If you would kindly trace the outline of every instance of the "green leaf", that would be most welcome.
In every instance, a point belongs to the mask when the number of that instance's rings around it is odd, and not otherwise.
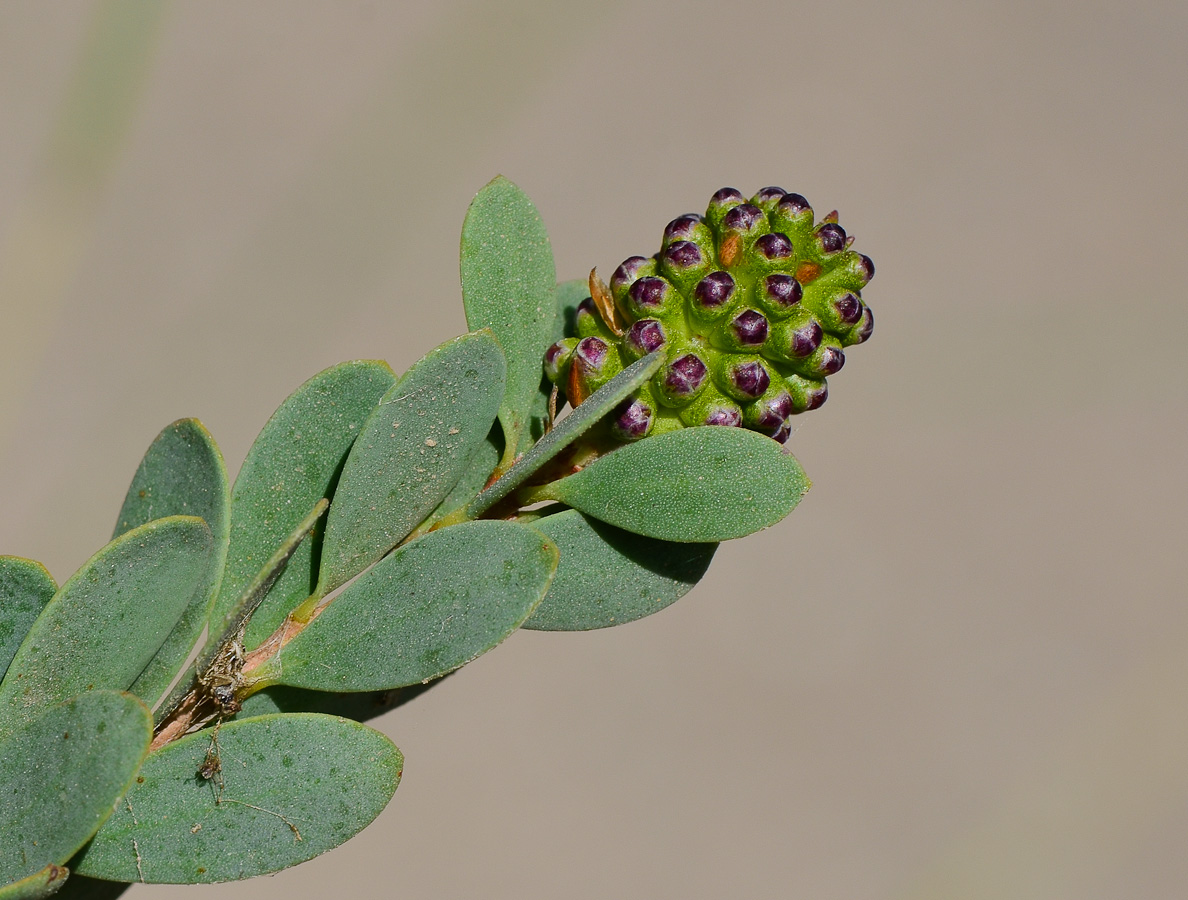
[[[175,515],[195,516],[204,520],[212,532],[212,551],[204,580],[168,637],[130,689],[152,705],[166,690],[181,669],[204,628],[219,587],[227,552],[230,523],[230,487],[222,455],[210,434],[197,419],[180,419],[165,428],[153,442],[143,458],[131,483],[117,521],[114,538],[153,520]]]
[[[429,533],[401,547],[343,591],[323,612],[282,650],[273,672],[260,671],[265,681],[312,689],[359,691],[403,687],[435,678],[459,667],[495,646],[518,628],[542,599],[557,565],[557,548],[532,527],[511,522],[484,521],[464,523]]]
[[[123,690],[132,685],[168,635],[206,576],[211,550],[211,532],[202,520],[185,515],[160,519],[129,531],[99,551],[63,585],[33,624],[15,656],[0,690],[0,736],[11,732],[38,713],[41,708],[93,688]]]
[[[26,636],[33,623],[57,590],[55,582],[43,565],[35,561],[13,556],[0,556],[0,680],[2,680],[19,646]]]
[[[560,548],[560,565],[545,598],[522,627],[533,630],[569,631],[588,630],[623,624],[662,610],[688,592],[706,572],[718,545],[714,543],[678,543],[645,537],[591,519],[572,509],[531,522]]]
[[[523,493],[524,501],[555,500],[631,532],[664,540],[687,542],[719,541],[744,536],[769,526],[788,515],[811,485],[798,462],[770,438],[752,431],[724,426],[699,426],[652,436],[619,448],[569,477]]]
[[[233,487],[230,543],[225,574],[210,621],[220,623],[276,550],[294,530],[319,499],[332,496],[342,465],[362,426],[381,397],[397,379],[385,362],[354,361],[330,367],[307,381],[283,402],[266,424],[249,451]],[[255,616],[254,625],[248,632],[248,647],[267,637],[293,608],[313,591],[317,576],[316,541],[307,541],[301,546]]]
[[[527,428],[529,410],[540,383],[543,354],[553,335],[555,316],[555,267],[547,233],[535,205],[515,184],[500,175],[479,192],[468,211],[462,230],[460,261],[462,291],[468,326],[473,331],[489,327],[507,356],[507,387],[498,416],[504,430],[506,448],[501,468],[509,467],[521,445],[521,436]]]
[[[595,392],[563,419],[526,454],[498,481],[472,501],[466,511],[466,518],[477,518],[509,494],[614,408],[621,401],[647,381],[665,361],[663,350],[657,350],[628,366]]]
[[[220,727],[216,741],[222,772],[209,782],[196,775],[211,747],[211,728],[182,738],[149,755],[123,802],[75,862],[75,872],[112,880],[158,883],[208,883],[242,879],[281,870],[339,846],[371,822],[390,800],[399,782],[403,761],[400,751],[381,733],[349,720],[317,714],[281,714],[228,722]]]
[[[35,874],[49,864],[64,865],[111,814],[117,799],[127,790],[147,752],[151,736],[151,718],[148,708],[131,694],[95,690],[44,710],[0,744],[0,853],[0,884]]]
[[[38,872],[0,888],[0,900],[36,900],[56,894],[66,882],[70,870],[62,866],[50,864]]]
[[[465,472],[472,456],[483,442],[495,418],[503,391],[506,369],[502,350],[489,332],[478,332],[450,340],[420,359],[385,395],[365,424],[345,464],[326,525],[317,595],[322,597],[381,558],[439,506]]]

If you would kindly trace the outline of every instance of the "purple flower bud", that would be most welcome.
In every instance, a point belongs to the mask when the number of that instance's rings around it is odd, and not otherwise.
[[[587,335],[602,330],[602,322],[592,298],[587,297],[578,304],[575,313],[575,330],[578,335]]]
[[[720,404],[710,409],[704,420],[704,425],[712,425],[737,427],[742,425],[742,414],[737,406]]]
[[[765,207],[778,203],[786,193],[782,188],[774,186],[761,188],[752,199],[752,203],[758,206]]]
[[[819,227],[817,234],[817,238],[822,251],[827,254],[842,250],[846,243],[846,233],[840,225],[832,222],[828,222]]]
[[[762,210],[750,204],[744,203],[729,210],[723,220],[723,228],[730,231],[744,232],[752,230],[761,224],[766,218]]]
[[[615,433],[624,440],[637,440],[645,436],[650,429],[653,417],[653,412],[649,405],[637,398],[628,398],[616,407],[612,427]]]
[[[791,418],[789,417],[781,423],[771,436],[776,441],[781,444],[785,444],[791,435],[792,429]]]
[[[633,256],[624,261],[615,271],[612,276],[610,286],[614,294],[621,297],[631,284],[640,277],[640,271],[652,265],[652,260],[639,256]]]
[[[811,206],[805,197],[797,193],[787,193],[780,200],[777,206],[778,211],[785,216],[790,217],[794,217],[803,213],[806,211],[811,212]]]
[[[845,362],[845,357],[844,353],[840,348],[831,346],[824,348],[822,355],[819,370],[822,375],[831,375],[841,370]]]
[[[748,398],[757,398],[763,395],[770,385],[770,376],[766,369],[761,363],[754,361],[748,361],[734,365],[730,372],[729,376],[732,387],[741,395]]]
[[[628,291],[628,298],[634,308],[644,314],[649,310],[659,309],[663,306],[671,288],[668,282],[661,278],[653,276],[646,276],[635,281]]]
[[[550,380],[556,382],[562,369],[568,360],[577,342],[572,338],[566,338],[551,345],[546,351],[544,357],[544,369],[547,376]]]
[[[657,349],[663,345],[666,339],[663,327],[660,322],[654,319],[641,319],[633,324],[629,330],[625,339],[627,345],[637,356],[641,357]]]
[[[574,364],[579,365],[584,372],[596,373],[601,369],[607,358],[609,348],[605,341],[597,337],[591,336],[581,339],[575,348],[573,356]]]
[[[716,271],[708,274],[699,282],[693,292],[695,302],[707,309],[716,309],[729,301],[735,291],[735,282],[731,275],[722,271]]]
[[[822,381],[819,388],[815,388],[807,393],[807,404],[805,411],[817,409],[825,403],[828,397],[828,387],[826,383]]]
[[[803,292],[801,285],[794,277],[784,274],[771,274],[764,279],[763,286],[765,295],[776,307],[785,308],[794,306],[801,301]]]
[[[841,322],[850,325],[856,324],[861,319],[864,306],[859,298],[854,293],[845,293],[833,301],[833,305]]]
[[[769,434],[774,433],[786,420],[793,410],[793,402],[790,394],[785,391],[773,398],[762,400],[756,404],[756,408],[753,413],[756,426]]]
[[[687,354],[680,357],[671,363],[665,376],[665,386],[671,395],[678,398],[692,396],[701,386],[705,379],[707,372],[706,364],[695,354]]]
[[[791,337],[788,355],[799,358],[808,357],[817,350],[823,338],[823,332],[817,321],[813,319],[794,331]]]
[[[737,189],[729,187],[724,187],[716,192],[711,198],[711,205],[716,205],[720,206],[735,203],[741,203],[745,202],[745,198]]]
[[[678,240],[686,240],[704,228],[704,220],[702,216],[695,214],[685,214],[671,221],[664,229],[663,240],[665,244]]]
[[[768,334],[768,320],[760,313],[751,309],[746,309],[739,313],[730,323],[731,332],[740,346],[751,348],[759,347],[766,341]]]
[[[701,250],[696,244],[689,241],[680,240],[671,244],[664,250],[663,255],[664,262],[676,271],[693,268],[703,264],[703,255]]]
[[[875,267],[873,262],[870,257],[863,254],[859,254],[861,266],[864,273],[866,282],[868,282],[874,277],[875,271]]]
[[[791,240],[783,233],[776,232],[763,235],[756,240],[756,246],[761,254],[768,260],[784,259],[793,255],[793,246]]]
[[[862,314],[861,322],[852,333],[854,343],[862,343],[869,339],[873,331],[874,324],[873,313],[869,307],[865,307]]]

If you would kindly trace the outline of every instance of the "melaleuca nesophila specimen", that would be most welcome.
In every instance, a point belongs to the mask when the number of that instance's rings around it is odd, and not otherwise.
[[[844,348],[866,341],[873,331],[873,315],[860,294],[875,272],[871,258],[850,249],[852,241],[831,212],[818,221],[804,196],[768,186],[748,200],[732,187],[715,192],[704,215],[683,214],[665,227],[660,252],[652,257],[632,256],[615,269],[607,292],[597,277],[591,277],[591,296],[576,309],[575,333],[552,345],[545,355],[545,371],[574,406],[633,361],[662,348],[666,362],[650,381],[619,408],[609,426],[614,437],[625,442],[692,425],[742,426],[786,442],[794,415],[820,407],[828,396],[827,377],[840,371],[845,361]]]

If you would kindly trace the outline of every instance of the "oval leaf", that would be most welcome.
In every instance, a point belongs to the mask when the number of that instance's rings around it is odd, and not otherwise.
[[[390,800],[398,784],[404,760],[397,748],[381,733],[349,720],[317,714],[280,714],[227,722],[220,727],[216,741],[222,771],[208,782],[196,774],[212,748],[211,728],[185,737],[149,755],[129,793],[75,863],[75,871],[95,878],[156,883],[207,883],[241,879],[277,871],[339,846],[371,822]]]
[[[688,592],[705,575],[718,543],[678,543],[645,537],[588,518],[575,510],[568,510],[531,522],[560,548],[560,563],[547,595],[522,627],[532,630],[572,631],[589,630],[623,624],[662,610]]]
[[[117,521],[114,538],[153,520],[175,515],[197,516],[206,522],[212,533],[212,549],[205,578],[171,633],[129,690],[153,704],[172,682],[199,638],[217,594],[227,553],[230,523],[230,488],[223,457],[211,435],[199,421],[191,418],[179,420],[166,427],[153,442],[143,458],[131,483]]]
[[[490,332],[478,332],[453,339],[425,355],[385,395],[367,421],[346,462],[327,521],[317,594],[325,595],[382,557],[437,508],[462,476],[475,451],[484,440],[494,420],[502,395],[506,368],[502,352]]]
[[[0,836],[0,884],[27,877],[52,864],[62,865],[90,838],[111,813],[116,801],[131,783],[151,741],[151,717],[146,706],[130,694],[96,690],[44,710],[0,745]]]
[[[708,542],[742,537],[778,522],[795,507],[811,484],[796,459],[768,437],[745,429],[722,426],[698,426],[653,436],[619,448],[576,473],[532,492],[529,499],[560,501],[598,519],[641,535],[678,542]]]
[[[203,521],[186,515],[152,521],[121,536],[103,548],[64,584],[37,619],[16,654],[0,690],[0,735],[7,734],[29,720],[41,708],[93,688],[123,690],[133,684],[174,626],[206,575],[211,549],[211,533]]]
[[[63,886],[70,873],[67,868],[51,863],[38,872],[20,880],[0,888],[0,900],[36,900],[56,894]]]
[[[236,479],[232,499],[232,520],[226,570],[210,621],[220,623],[275,552],[320,499],[331,496],[344,461],[365,420],[396,378],[385,362],[363,360],[337,364],[308,380],[282,403],[256,438]],[[316,585],[315,541],[307,540],[298,550],[260,608],[246,637],[249,647],[268,637],[291,609],[307,597]]]
[[[493,332],[507,357],[507,387],[499,413],[505,436],[504,468],[514,459],[527,426],[530,405],[540,386],[543,354],[552,338],[556,313],[554,260],[545,227],[535,206],[523,191],[501,175],[485,186],[472,202],[463,225],[460,253],[461,284],[468,327],[473,331],[486,328]]]
[[[57,590],[56,584],[43,565],[35,561],[13,556],[0,556],[0,680],[2,680],[17,650],[33,623]]]
[[[558,550],[543,534],[525,525],[498,520],[460,524],[432,532],[404,545],[343,591],[321,614],[282,650],[275,675],[264,675],[269,682],[330,691],[382,690],[420,683],[460,667],[502,641],[520,626],[543,597],[557,564]]]

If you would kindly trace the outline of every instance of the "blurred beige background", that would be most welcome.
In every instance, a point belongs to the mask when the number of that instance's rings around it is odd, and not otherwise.
[[[341,849],[274,877],[212,888],[134,888],[133,897],[585,898],[1183,898],[1188,892],[1188,614],[1184,596],[1188,307],[1183,280],[1188,233],[1187,6],[1181,2],[819,3],[548,2],[29,2],[0,5],[0,552],[40,558],[62,580],[105,540],[139,455],[164,424],[198,415],[218,438],[233,472],[268,413],[304,378],[343,358],[384,357],[399,369],[464,327],[457,284],[457,236],[469,198],[497,172],[522,185],[544,213],[563,278],[657,249],[662,225],[728,183],[749,192],[772,182],[805,194],[821,213],[835,207],[879,272],[865,294],[878,318],[873,341],[851,353],[824,409],[803,419],[793,445],[816,485],[799,510],[777,528],[724,547],[704,583],[664,614],[617,630],[579,635],[520,634],[422,698],[376,721],[408,756],[403,787],[379,821]]]

